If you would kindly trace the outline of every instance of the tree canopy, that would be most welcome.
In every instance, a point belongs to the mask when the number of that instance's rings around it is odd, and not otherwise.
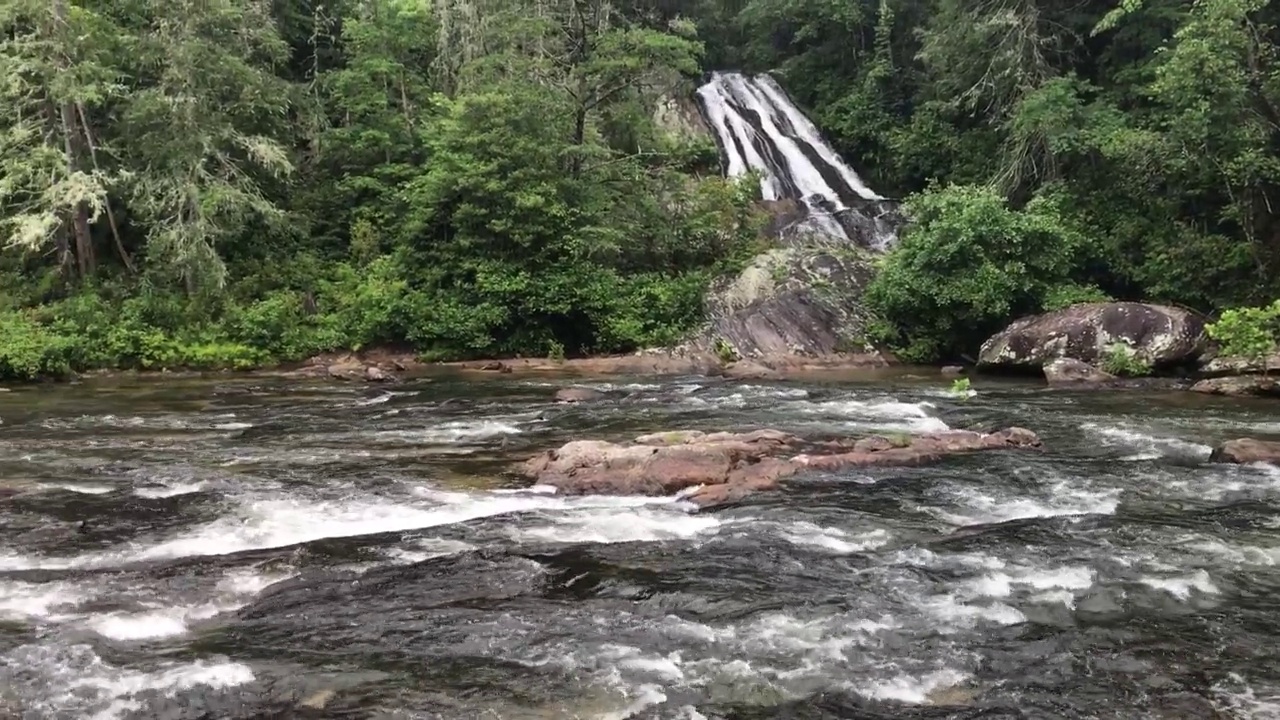
[[[670,131],[660,120],[663,103],[688,100],[706,70],[773,72],[839,150],[882,194],[904,198],[911,223],[868,294],[881,339],[920,361],[963,355],[1010,317],[1078,300],[1108,297],[1178,303],[1211,313],[1239,305],[1267,305],[1280,294],[1280,231],[1272,208],[1280,178],[1279,10],[1264,0],[507,0],[0,0],[0,376],[27,377],[89,367],[238,367],[375,344],[407,344],[432,357],[611,352],[677,341],[699,324],[706,284],[751,256],[763,224],[751,182],[722,179],[711,140]]]

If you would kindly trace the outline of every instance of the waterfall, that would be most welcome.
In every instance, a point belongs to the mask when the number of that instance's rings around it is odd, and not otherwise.
[[[769,75],[746,76],[739,73],[714,73],[709,81],[697,90],[700,107],[716,136],[724,158],[727,176],[740,176],[754,170],[761,174],[761,192],[766,201],[794,201],[800,205],[801,216],[790,231],[809,237],[815,234],[856,244],[874,250],[884,250],[895,240],[898,221],[895,204],[871,190],[823,139],[816,127],[795,105],[777,83]]]

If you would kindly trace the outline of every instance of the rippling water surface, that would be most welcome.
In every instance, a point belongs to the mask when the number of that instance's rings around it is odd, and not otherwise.
[[[493,718],[497,719],[1018,718],[1280,718],[1280,474],[1275,469],[1208,465],[1209,444],[1234,435],[1280,435],[1277,407],[1154,392],[1075,394],[980,382],[968,400],[950,396],[940,381],[733,383],[696,378],[585,383],[611,392],[606,400],[577,406],[553,405],[554,382],[507,377],[482,382],[439,376],[394,386],[291,384],[261,379],[119,382],[19,389],[0,398],[0,716],[30,718]],[[958,457],[928,468],[858,470],[797,478],[785,490],[732,508],[699,512],[671,498],[563,498],[523,488],[501,475],[507,462],[574,438],[624,438],[652,430],[776,427],[803,434],[908,432],[1008,424],[1039,431],[1048,450]]]

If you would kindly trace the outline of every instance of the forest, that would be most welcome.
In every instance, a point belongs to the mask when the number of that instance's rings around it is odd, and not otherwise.
[[[430,359],[611,353],[676,343],[699,325],[707,283],[739,268],[768,242],[753,179],[724,180],[714,144],[666,131],[654,118],[664,98],[690,95],[710,69],[772,72],[874,189],[903,201],[910,222],[867,293],[877,342],[918,363],[961,357],[1014,316],[1094,298],[1168,302],[1213,315],[1229,308],[1265,305],[1280,296],[1280,227],[1271,208],[1280,180],[1280,95],[1274,7],[1262,0],[409,0],[0,0],[0,378],[34,378],[96,368],[248,368],[342,349],[405,346]]]

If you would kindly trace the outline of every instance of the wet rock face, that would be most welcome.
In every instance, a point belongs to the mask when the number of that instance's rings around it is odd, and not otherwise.
[[[834,470],[850,466],[911,465],[934,461],[951,454],[1007,448],[1040,447],[1040,439],[1028,429],[1011,428],[991,433],[956,431],[902,438],[869,437],[856,440],[814,443],[785,432],[767,429],[744,433],[681,431],[644,435],[627,444],[591,440],[575,441],[535,456],[516,468],[519,474],[540,484],[556,487],[565,494],[668,495],[698,486],[686,499],[704,507],[732,502],[759,491],[776,489],[782,479],[807,469]]]
[[[726,344],[744,359],[794,356],[819,357],[847,353],[874,353],[862,337],[869,317],[861,302],[862,293],[874,275],[870,252],[853,248],[832,249],[812,246],[775,249],[759,256],[735,278],[717,284],[707,298],[708,327],[694,344],[704,351],[715,352],[717,344]]]
[[[1082,303],[1048,313],[1019,319],[984,343],[979,354],[979,366],[1038,368],[1057,358],[1068,358],[1095,365],[1105,359],[1111,346],[1121,343],[1132,347],[1140,358],[1155,366],[1170,366],[1194,361],[1202,355],[1208,344],[1203,321],[1188,311],[1172,307],[1139,303],[1118,302],[1114,303]]]
[[[1210,462],[1245,464],[1257,462],[1280,464],[1280,441],[1267,441],[1248,438],[1243,438],[1225,442],[1213,450],[1210,457]]]

